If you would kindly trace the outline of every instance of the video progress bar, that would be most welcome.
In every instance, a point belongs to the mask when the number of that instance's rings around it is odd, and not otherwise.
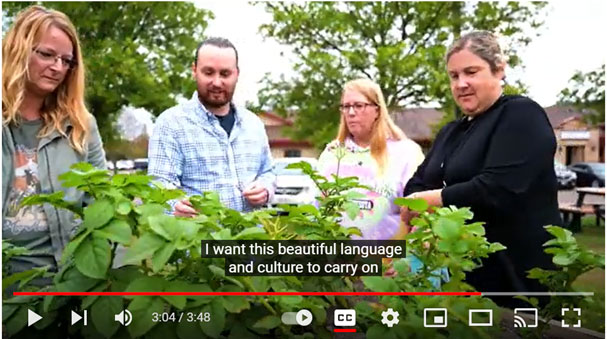
[[[594,292],[481,292],[481,296],[594,296]]]
[[[66,292],[46,291],[44,292],[13,292],[14,297],[20,295],[27,296],[292,296],[296,295],[303,296],[480,296],[482,292]]]

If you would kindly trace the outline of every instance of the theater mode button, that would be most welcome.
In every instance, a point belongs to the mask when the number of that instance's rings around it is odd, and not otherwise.
[[[282,322],[287,325],[293,325],[306,326],[310,325],[313,319],[313,315],[310,311],[306,309],[302,309],[297,312],[286,312],[282,314],[281,319]]]

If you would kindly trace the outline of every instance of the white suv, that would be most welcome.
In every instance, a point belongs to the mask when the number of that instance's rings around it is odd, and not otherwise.
[[[275,169],[277,187],[273,199],[270,204],[273,208],[279,204],[299,205],[306,204],[312,204],[316,201],[315,198],[319,192],[313,181],[299,169],[287,169],[286,167],[290,164],[304,161],[310,163],[315,170],[317,165],[317,160],[312,158],[288,157],[290,158],[283,158],[275,159]]]

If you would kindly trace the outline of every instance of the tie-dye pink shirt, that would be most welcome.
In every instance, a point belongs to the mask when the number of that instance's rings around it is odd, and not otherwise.
[[[345,143],[345,148],[341,148],[345,154],[339,165],[339,176],[347,177],[356,176],[361,184],[371,187],[373,190],[358,190],[366,195],[366,199],[357,200],[360,210],[359,214],[353,221],[345,214],[342,224],[346,226],[360,228],[363,240],[381,240],[390,239],[398,232],[400,225],[400,215],[398,206],[393,204],[393,200],[398,197],[402,197],[404,187],[423,160],[424,156],[419,145],[409,139],[387,141],[387,162],[383,174],[380,174],[376,161],[371,156],[370,148],[362,148],[348,138]],[[319,158],[319,173],[327,177],[337,173],[338,160],[336,154],[339,149],[339,142],[335,140],[327,145]]]

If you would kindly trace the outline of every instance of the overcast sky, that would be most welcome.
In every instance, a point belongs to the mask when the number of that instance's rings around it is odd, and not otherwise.
[[[607,51],[604,34],[607,29],[607,6],[604,0],[550,1],[548,15],[541,30],[541,36],[536,38],[520,55],[526,67],[524,71],[506,73],[510,79],[519,79],[529,86],[529,96],[545,107],[554,104],[561,89],[567,86],[568,80],[576,70],[590,71],[605,63]],[[257,92],[260,88],[258,82],[267,71],[275,74],[290,73],[292,61],[285,55],[289,55],[289,48],[278,44],[272,39],[264,40],[258,32],[259,24],[271,21],[271,16],[259,6],[253,6],[243,2],[205,0],[195,2],[197,6],[214,11],[215,19],[210,22],[205,33],[209,36],[221,36],[230,39],[239,51],[241,73],[234,100],[241,104],[247,101],[255,101]]]

